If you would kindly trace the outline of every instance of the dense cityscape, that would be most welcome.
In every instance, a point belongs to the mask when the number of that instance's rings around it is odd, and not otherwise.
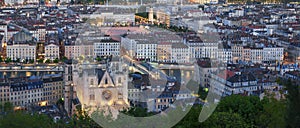
[[[190,128],[194,127],[233,128],[258,127],[300,128],[300,2],[289,0],[158,0],[50,0],[45,1],[33,0],[2,0],[0,14],[0,128],[60,128],[137,127],[166,127]]]

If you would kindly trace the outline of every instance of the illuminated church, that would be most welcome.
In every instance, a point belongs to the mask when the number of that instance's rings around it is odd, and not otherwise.
[[[129,107],[128,98],[128,89],[127,91],[128,83],[128,74],[126,69],[126,65],[122,63],[122,58],[112,58],[104,64],[96,64],[86,63],[78,64],[74,66],[73,75],[73,79],[76,92],[83,109],[88,110],[90,114],[97,109],[101,110],[105,110],[105,112],[109,112],[114,117],[118,116],[119,110],[125,109]]]

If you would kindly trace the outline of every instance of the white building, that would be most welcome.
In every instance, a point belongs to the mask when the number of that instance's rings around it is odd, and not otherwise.
[[[6,51],[7,57],[13,59],[11,60],[15,60],[20,59],[22,61],[27,59],[28,60],[34,60],[35,62],[36,58],[36,45],[22,44],[14,44],[12,45],[7,45],[7,49]]]
[[[153,42],[138,40],[140,41],[137,41],[136,52],[136,58],[139,59],[145,60],[156,61],[157,59],[157,43],[153,43]]]
[[[263,50],[263,59],[264,61],[268,61],[272,60],[275,61],[279,61],[279,62],[283,60],[284,50],[284,48],[282,47],[264,47]]]
[[[46,32],[46,28],[44,27],[36,27],[29,30],[29,32],[33,34],[33,38],[34,36],[37,40],[38,41],[45,41]]]
[[[94,56],[107,56],[111,55],[116,56],[120,55],[120,43],[121,42],[117,41],[111,39],[107,39],[109,40],[100,40],[100,42],[95,42],[94,45]]]
[[[263,57],[264,57],[263,54],[263,48],[252,48],[251,51],[251,61],[254,63],[262,63]]]
[[[218,48],[217,55],[216,59],[220,62],[225,63],[227,63],[232,61],[232,50],[230,46],[225,42],[221,42],[223,43],[218,44]]]
[[[180,63],[189,63],[190,61],[189,54],[190,54],[188,46],[182,43],[173,43],[172,46],[171,61],[171,62]]]
[[[59,59],[60,58],[59,51],[60,53],[59,46],[54,44],[48,44],[50,45],[46,45],[44,50],[45,52],[45,59],[48,59],[52,61],[56,59]]]
[[[4,1],[6,5],[10,5],[19,4],[23,4],[24,2],[24,0],[6,0]]]

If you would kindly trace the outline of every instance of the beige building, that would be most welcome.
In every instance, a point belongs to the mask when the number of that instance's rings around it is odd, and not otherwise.
[[[231,46],[232,50],[232,59],[233,63],[235,63],[239,61],[240,60],[242,60],[243,52],[243,48],[242,44],[241,44],[235,43],[237,44],[234,44]]]
[[[171,60],[172,47],[172,43],[166,42],[162,42],[158,44],[157,47],[157,60],[160,62],[170,62]]]
[[[36,60],[36,45],[22,44],[15,44],[11,45],[7,45],[7,51],[6,49],[7,54],[6,54],[8,58],[12,58],[10,59],[15,60],[20,59],[21,61],[24,60],[28,59],[28,60],[32,59],[30,60]]]
[[[44,101],[47,101],[49,103],[55,103],[60,99],[64,97],[63,95],[64,91],[64,83],[63,78],[61,74],[50,74],[52,75],[47,75],[43,76],[43,94],[44,92],[43,97]]]
[[[60,58],[59,51],[60,53],[59,46],[54,44],[48,44],[50,45],[46,45],[44,49],[45,53],[45,59],[48,59],[52,61],[55,59],[59,59]]]
[[[65,54],[64,54],[68,59],[77,58],[81,55],[80,48],[81,50],[80,45],[65,45]]]
[[[0,103],[2,103],[9,102],[10,96],[10,87],[6,82],[5,84],[5,80],[3,83],[0,83]]]

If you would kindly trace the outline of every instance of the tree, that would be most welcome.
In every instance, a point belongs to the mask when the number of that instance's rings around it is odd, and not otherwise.
[[[201,112],[202,107],[199,105],[194,105],[183,119],[178,123],[174,126],[174,127],[178,128],[176,127],[183,128],[190,128],[199,127],[201,124],[198,120],[200,112]]]
[[[40,59],[39,58],[38,63],[43,63],[44,61],[44,59]]]
[[[5,62],[8,63],[12,62],[11,58],[7,57],[9,58],[6,58]]]
[[[246,122],[253,125],[257,124],[256,120],[255,120],[260,113],[263,109],[263,105],[260,101],[259,97],[255,96],[246,96],[236,95],[232,95],[227,97],[226,97],[220,101],[220,102],[217,108],[217,111],[224,112],[236,113],[240,115],[244,118]]]
[[[145,117],[150,116],[155,114],[153,113],[149,113],[147,110],[147,108],[137,107],[132,107],[127,110],[124,110],[123,113],[124,113],[131,116],[138,117]]]
[[[101,57],[96,57],[96,61],[100,62],[102,60]]]
[[[287,109],[286,121],[287,127],[291,127],[293,128],[300,127],[300,101],[300,88],[299,83],[294,83],[290,80],[286,80],[284,85],[286,88],[288,92],[287,100],[287,104],[286,111]]]
[[[252,127],[247,123],[246,123],[242,116],[236,113],[224,112],[216,112],[214,113],[213,113],[211,117],[210,117],[203,123],[203,127],[207,127],[207,128],[211,127],[216,128],[243,128]]]
[[[56,58],[57,59],[53,60],[53,63],[58,63],[60,61]]]
[[[88,18],[82,18],[83,23],[84,22],[88,21]]]
[[[18,111],[18,112],[9,113],[6,115],[4,115],[4,118],[0,119],[0,127],[6,128],[10,127],[9,128],[32,127],[30,128],[47,127],[55,127],[52,125],[54,125],[53,121],[47,115],[41,114],[32,114],[26,113],[22,111]]]
[[[46,63],[50,63],[50,59],[48,59],[44,62]]]
[[[3,106],[3,111],[6,112],[12,112],[13,111],[13,107],[12,103],[8,102],[6,102],[1,105],[3,105],[2,108]]]
[[[31,59],[30,58],[29,63],[34,63],[34,61],[35,60]]]
[[[258,116],[257,120],[260,127],[285,127],[286,123],[285,121],[286,109],[286,101],[284,100],[277,101],[274,97],[266,97],[262,100],[263,106],[263,110],[259,116]]]

